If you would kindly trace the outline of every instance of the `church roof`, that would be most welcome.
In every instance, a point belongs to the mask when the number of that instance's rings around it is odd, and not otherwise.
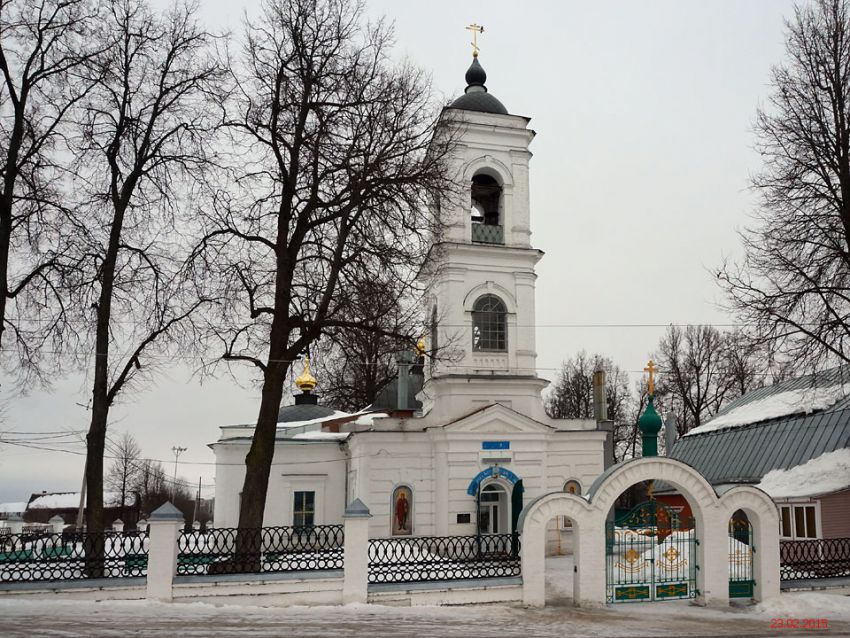
[[[280,407],[278,417],[278,423],[288,423],[295,422],[312,421],[337,414],[337,411],[330,407],[314,404],[297,404]],[[339,416],[345,416],[344,413]]]
[[[485,85],[487,75],[483,68],[475,57],[465,76],[467,84],[464,94],[453,101],[447,108],[462,110],[508,115],[508,111],[502,103],[490,93]]]

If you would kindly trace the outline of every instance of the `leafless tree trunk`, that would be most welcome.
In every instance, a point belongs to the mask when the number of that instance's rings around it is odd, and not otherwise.
[[[283,386],[292,361],[326,330],[347,327],[385,332],[387,328],[354,322],[346,315],[346,292],[351,285],[369,280],[392,281],[395,290],[415,290],[415,273],[438,229],[436,225],[435,195],[447,188],[449,137],[435,133],[438,112],[432,107],[429,79],[410,64],[394,65],[388,58],[392,32],[382,20],[364,27],[362,4],[347,0],[265,0],[260,18],[247,24],[247,36],[234,72],[234,98],[225,104],[233,152],[232,179],[217,193],[206,217],[208,232],[197,253],[212,281],[220,285],[221,317],[212,320],[211,338],[225,362],[243,361],[255,367],[262,381],[261,401],[252,443],[247,456],[239,525],[245,531],[262,526]],[[236,551],[253,551],[249,531],[240,533]],[[416,335],[398,334],[412,342]]]
[[[62,187],[67,177],[65,142],[69,112],[89,94],[99,77],[98,69],[89,64],[103,46],[91,35],[98,16],[97,3],[87,0],[0,0],[0,174],[0,345],[10,350],[5,334],[7,327],[11,332],[22,372],[39,375],[38,362],[41,344],[53,337],[56,347],[64,341],[55,334],[66,328],[63,309],[56,290],[55,270],[61,265],[67,246],[61,228],[68,212]]]
[[[92,415],[87,438],[87,526],[90,531],[103,530],[103,457],[110,407],[138,375],[150,374],[157,364],[174,352],[178,339],[191,329],[190,316],[203,302],[180,260],[191,252],[191,218],[181,212],[192,208],[189,192],[194,179],[208,164],[207,146],[214,124],[206,96],[220,76],[219,65],[210,57],[211,36],[197,26],[192,5],[176,4],[161,16],[152,13],[145,0],[123,0],[111,3],[99,37],[110,45],[100,61],[105,76],[81,106],[76,151],[83,200],[78,209],[86,231],[75,236],[76,266],[68,280],[85,341],[90,344],[93,357]]]
[[[850,2],[846,0],[818,0],[799,6],[787,24],[786,61],[772,70],[772,95],[765,109],[759,111],[756,124],[757,144],[765,166],[752,182],[762,197],[754,225],[742,233],[747,258],[741,264],[725,264],[718,273],[719,281],[729,295],[731,306],[755,338],[784,354],[788,359],[816,366],[823,361],[850,361],[848,350],[850,303]]]

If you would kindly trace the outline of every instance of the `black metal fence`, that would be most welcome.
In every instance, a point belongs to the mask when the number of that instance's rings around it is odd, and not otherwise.
[[[515,533],[473,536],[423,537],[401,537],[374,539],[369,540],[369,583],[381,583],[417,582],[519,576],[521,572],[520,548],[519,535]]]
[[[119,578],[143,576],[147,574],[148,552],[148,537],[145,532],[128,535],[112,532],[50,533],[39,531],[34,533],[11,534],[0,536],[0,582],[28,582],[62,580],[77,580],[91,578]]]
[[[819,539],[784,541],[780,543],[780,580],[816,579],[850,576],[850,538],[838,538],[834,539]]]
[[[248,529],[226,528],[183,532],[178,539],[178,561],[177,574],[184,575],[235,573],[253,573],[332,570],[344,568],[343,551],[344,534],[342,525],[320,525],[300,527],[266,527],[258,529]],[[241,531],[242,537],[236,538]]]

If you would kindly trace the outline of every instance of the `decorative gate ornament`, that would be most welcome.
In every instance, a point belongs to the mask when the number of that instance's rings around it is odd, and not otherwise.
[[[693,519],[681,517],[678,513],[653,499],[639,505],[624,515],[606,524],[606,554],[607,596],[608,602],[693,598],[697,595],[696,582],[696,540]]]

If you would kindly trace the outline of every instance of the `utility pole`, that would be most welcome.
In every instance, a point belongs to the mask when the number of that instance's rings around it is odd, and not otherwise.
[[[201,489],[201,477],[199,477],[198,487],[194,510],[193,512],[192,525],[194,526],[195,521],[198,520],[198,517],[200,509]]]
[[[172,502],[174,501],[176,496],[177,478],[178,460],[181,453],[187,451],[187,448],[178,446],[173,446],[172,450],[175,456],[174,473],[172,489]]]

